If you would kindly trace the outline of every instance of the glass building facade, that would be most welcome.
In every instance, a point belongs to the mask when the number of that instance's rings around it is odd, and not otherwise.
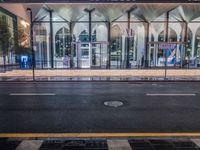
[[[1,67],[0,72],[2,68],[3,67],[7,66],[7,67],[11,66],[15,68],[20,68],[20,59],[19,61],[20,55],[27,55],[28,53],[22,49],[17,48],[20,46],[24,48],[24,49],[30,47],[30,35],[29,30],[30,32],[30,27],[29,22],[18,16],[1,7],[0,8],[0,54],[0,65]],[[16,46],[16,42],[17,44],[19,46]]]
[[[171,3],[163,5],[162,3],[113,3],[90,3],[79,3],[75,4],[69,3],[38,3],[36,4],[17,4],[23,6],[24,9],[31,8],[33,15],[33,22],[27,25],[27,37],[29,34],[28,30],[31,28],[33,32],[33,48],[35,56],[35,67],[39,69],[55,68],[72,69],[80,68],[111,69],[151,68],[169,66],[167,67],[182,68],[187,67],[194,68],[198,68],[200,64],[199,60],[200,52],[200,4],[186,3],[181,4],[175,3]],[[23,21],[12,21],[18,18],[18,14],[14,14],[14,17],[7,14],[2,15],[3,11],[0,10],[0,17],[5,15],[12,30],[17,22],[17,28],[20,28],[20,22],[23,26]],[[0,64],[3,64],[3,49],[0,52]],[[12,63],[7,59],[12,55],[6,52],[6,59],[7,63]],[[11,6],[14,4],[0,4],[4,11],[6,5]],[[16,57],[12,64],[20,64]],[[15,54],[15,50],[13,47],[13,54]],[[30,45],[27,41],[26,45]]]

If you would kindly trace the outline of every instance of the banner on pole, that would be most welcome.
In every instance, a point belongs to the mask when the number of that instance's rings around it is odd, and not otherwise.
[[[170,49],[174,49],[176,45],[177,44],[167,43],[163,43],[159,44],[159,49],[166,49],[166,50]]]

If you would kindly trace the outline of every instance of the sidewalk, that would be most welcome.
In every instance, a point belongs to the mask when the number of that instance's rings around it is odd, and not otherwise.
[[[35,77],[39,79],[46,78],[52,78],[52,80],[56,78],[59,78],[63,80],[68,80],[68,78],[91,78],[96,79],[94,78],[104,79],[105,77],[106,81],[108,78],[113,79],[120,79],[139,80],[143,79],[152,80],[148,78],[151,78],[158,79],[162,80],[165,76],[165,70],[163,69],[143,69],[123,70],[108,70],[104,69],[100,70],[82,69],[71,70],[59,69],[55,69],[51,70],[35,70]],[[166,72],[166,77],[174,80],[179,79],[199,80],[200,78],[200,70],[198,69],[168,69]],[[1,72],[0,73],[0,78],[32,78],[33,74],[32,70],[11,70],[13,71]]]

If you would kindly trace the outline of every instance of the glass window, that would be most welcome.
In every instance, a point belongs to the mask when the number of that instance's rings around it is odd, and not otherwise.
[[[55,49],[56,54],[55,52],[56,57],[63,57],[70,54],[70,37],[69,30],[67,28],[63,27],[58,31],[57,32],[55,36],[56,51]]]

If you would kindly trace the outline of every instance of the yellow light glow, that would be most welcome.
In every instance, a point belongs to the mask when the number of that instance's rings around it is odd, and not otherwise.
[[[29,23],[23,20],[20,21],[21,25],[23,25],[23,27],[27,28],[29,25]]]

